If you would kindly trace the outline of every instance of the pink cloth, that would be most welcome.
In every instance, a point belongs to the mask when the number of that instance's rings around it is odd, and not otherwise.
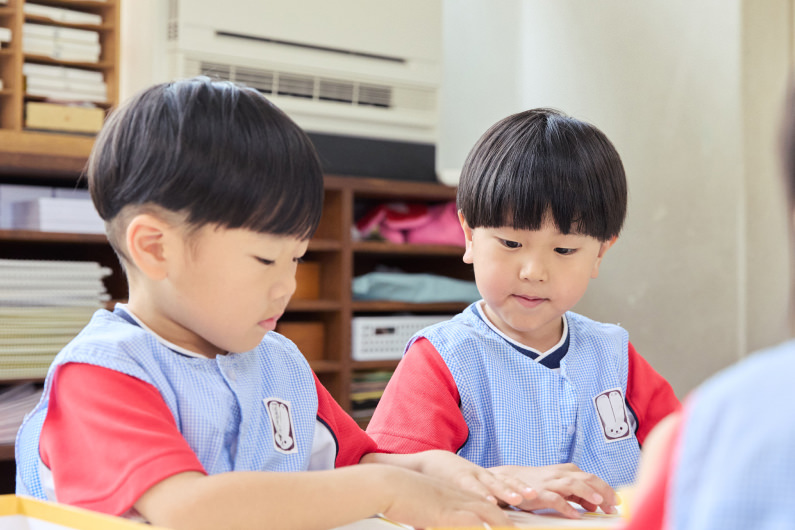
[[[372,209],[355,224],[364,239],[379,237],[394,243],[431,244],[454,245],[464,247],[465,243],[464,234],[458,219],[455,201],[441,204],[431,205],[420,203],[394,203],[382,204]]]

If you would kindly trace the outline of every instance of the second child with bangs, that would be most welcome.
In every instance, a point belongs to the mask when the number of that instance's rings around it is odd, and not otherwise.
[[[623,165],[612,143],[594,126],[550,109],[535,109],[507,117],[490,128],[475,145],[465,163],[458,188],[457,205],[466,240],[463,262],[473,264],[475,280],[482,298],[450,320],[423,329],[411,339],[367,430],[383,452],[412,453],[436,448],[454,452],[479,465],[520,478],[540,493],[536,499],[524,501],[523,509],[552,508],[571,518],[579,514],[567,501],[575,501],[588,510],[613,511],[618,500],[613,489],[633,483],[641,447],[650,429],[680,405],[669,384],[639,355],[620,326],[597,322],[571,311],[584,294],[591,279],[596,278],[604,255],[615,242],[624,222],[627,203],[627,186]]]

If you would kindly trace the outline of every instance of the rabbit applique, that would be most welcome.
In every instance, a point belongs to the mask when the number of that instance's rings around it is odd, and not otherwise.
[[[620,440],[630,436],[630,429],[623,397],[620,389],[614,389],[603,392],[594,398],[595,407],[602,425],[603,431],[606,441],[610,442]]]
[[[296,447],[288,405],[278,400],[274,399],[267,402],[268,411],[272,424],[275,446],[277,450],[287,453],[294,451]]]

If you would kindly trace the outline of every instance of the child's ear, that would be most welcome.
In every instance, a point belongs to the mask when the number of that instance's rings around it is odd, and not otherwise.
[[[170,225],[155,215],[147,214],[139,214],[133,218],[127,226],[126,235],[127,252],[135,267],[152,280],[163,280],[167,275],[167,245],[171,238],[167,237],[173,229]]]
[[[463,263],[473,263],[472,254],[472,230],[467,223],[461,210],[459,210],[458,215],[459,221],[463,230],[465,238],[465,252],[463,256]]]
[[[594,279],[598,277],[599,269],[602,259],[605,254],[609,248],[613,246],[617,240],[617,236],[615,236],[607,241],[601,242],[599,251],[592,270],[591,278]]]

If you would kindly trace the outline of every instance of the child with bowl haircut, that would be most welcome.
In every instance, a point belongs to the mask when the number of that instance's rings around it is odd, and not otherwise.
[[[374,443],[332,399],[293,343],[273,331],[295,289],[295,271],[319,222],[323,195],[322,174],[310,140],[290,119],[255,90],[203,77],[151,86],[112,114],[97,139],[86,170],[91,196],[106,225],[108,238],[125,268],[130,300],[111,311],[98,310],[86,328],[53,360],[39,405],[28,415],[17,437],[17,492],[111,514],[140,517],[156,525],[174,528],[329,528],[379,513],[416,526],[509,524],[496,501],[517,504],[535,494],[518,481],[504,480],[464,460],[438,451],[413,456],[376,454]]]
[[[604,255],[619,235],[626,213],[627,187],[623,165],[613,145],[598,128],[550,109],[534,109],[501,119],[480,138],[465,162],[457,193],[457,205],[466,240],[464,261],[473,264],[475,281],[483,298],[450,320],[423,329],[409,341],[403,358],[388,385],[367,430],[382,451],[405,454],[437,448],[458,454],[479,465],[520,477],[540,493],[538,498],[524,502],[521,508],[551,507],[572,518],[578,514],[565,500],[577,501],[586,509],[612,512],[616,499],[612,488],[633,483],[643,438],[657,422],[680,406],[669,384],[636,352],[625,330],[616,325],[599,323],[571,311],[598,273]]]

